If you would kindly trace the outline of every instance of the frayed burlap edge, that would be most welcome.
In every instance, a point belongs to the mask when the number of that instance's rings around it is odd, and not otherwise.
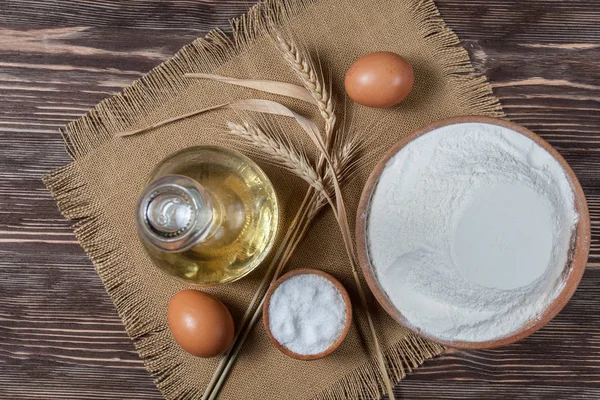
[[[250,9],[248,13],[231,21],[232,35],[228,36],[219,30],[215,30],[181,49],[174,57],[160,65],[117,95],[104,100],[81,118],[70,123],[61,130],[68,153],[76,161],[114,137],[114,133],[128,129],[135,125],[141,116],[159,108],[167,101],[176,97],[189,83],[182,75],[188,72],[210,72],[243,51],[258,37],[268,34],[272,23],[282,23],[319,0],[265,0]],[[154,321],[153,310],[148,309],[139,288],[134,285],[127,254],[123,253],[116,234],[105,219],[101,208],[79,173],[76,162],[51,172],[42,179],[56,200],[61,213],[68,219],[77,220],[74,226],[76,237],[93,262],[126,327],[127,333],[134,341],[135,346],[147,369],[155,378],[155,384],[167,399],[192,399],[201,396],[201,391],[188,385],[180,371],[183,366],[170,356],[173,342],[162,337],[168,333]],[[476,74],[466,51],[460,45],[459,39],[441,18],[433,0],[412,0],[415,17],[423,35],[443,61],[444,72],[450,80],[459,81],[460,92],[456,101],[476,114],[504,117],[500,104],[494,96],[485,76]],[[426,360],[440,354],[445,348],[413,335],[409,335],[386,349],[385,355],[392,378],[397,381]],[[375,361],[371,360],[333,384],[315,398],[321,400],[378,397],[382,391],[382,384]]]
[[[394,382],[398,382],[405,377],[407,373],[420,366],[426,360],[434,357],[444,352],[444,347],[412,334],[409,334],[402,339],[386,349],[384,353],[390,377]],[[383,392],[384,385],[375,360],[371,360],[348,374],[342,379],[332,384],[330,388],[316,396],[313,400],[339,400],[379,398]]]

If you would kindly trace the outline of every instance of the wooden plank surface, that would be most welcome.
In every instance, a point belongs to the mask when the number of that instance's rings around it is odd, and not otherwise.
[[[69,162],[57,129],[125,86],[173,54],[180,47],[215,27],[224,27],[227,19],[246,10],[250,1],[170,0],[91,1],[87,0],[1,0],[0,5],[0,289],[0,399],[157,399],[162,398],[137,356],[112,305],[90,263],[40,181],[40,175]],[[487,74],[511,119],[538,132],[563,154],[580,179],[589,202],[592,221],[592,245],[589,265],[578,291],[563,312],[545,328],[521,343],[490,351],[454,352],[427,363],[397,386],[397,395],[407,399],[518,399],[600,399],[600,6],[596,0],[470,0],[437,0],[442,15],[462,39],[478,70]]]

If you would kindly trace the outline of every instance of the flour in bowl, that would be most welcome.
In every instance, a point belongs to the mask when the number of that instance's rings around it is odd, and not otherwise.
[[[371,199],[367,223],[368,251],[378,281],[391,301],[414,327],[439,339],[472,342],[487,341],[509,336],[539,316],[558,294],[564,283],[563,273],[567,267],[574,232],[578,218],[569,179],[558,161],[532,140],[512,130],[491,124],[477,123],[462,123],[443,127],[415,139],[391,158],[382,173]]]

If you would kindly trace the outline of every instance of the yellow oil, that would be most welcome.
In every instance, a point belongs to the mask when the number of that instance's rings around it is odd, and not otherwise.
[[[238,153],[225,148],[202,146],[187,149],[172,156],[161,163],[150,177],[150,181],[165,175],[176,174],[186,176],[193,179],[203,186],[210,196],[213,208],[213,218],[208,236],[192,248],[182,252],[166,252],[145,243],[146,249],[157,265],[170,275],[188,282],[203,285],[216,285],[237,280],[255,269],[264,259],[273,245],[278,225],[278,205],[276,195],[271,183],[262,170],[250,159]]]

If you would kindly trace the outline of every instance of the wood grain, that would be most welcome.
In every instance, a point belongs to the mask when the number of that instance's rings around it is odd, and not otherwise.
[[[214,27],[225,27],[227,18],[240,14],[250,5],[249,1],[130,0],[126,2],[78,0],[0,0],[0,240],[0,399],[158,399],[162,398],[138,358],[111,303],[91,265],[39,179],[41,175],[69,162],[57,129],[150,70],[181,47]],[[427,363],[397,386],[398,397],[409,399],[547,399],[599,399],[600,395],[600,10],[596,0],[470,0],[437,0],[442,16],[463,40],[478,70],[487,74],[511,119],[537,132],[554,145],[573,167],[588,198],[592,224],[591,257],[580,287],[562,313],[545,328],[522,342],[492,351],[454,352]]]

